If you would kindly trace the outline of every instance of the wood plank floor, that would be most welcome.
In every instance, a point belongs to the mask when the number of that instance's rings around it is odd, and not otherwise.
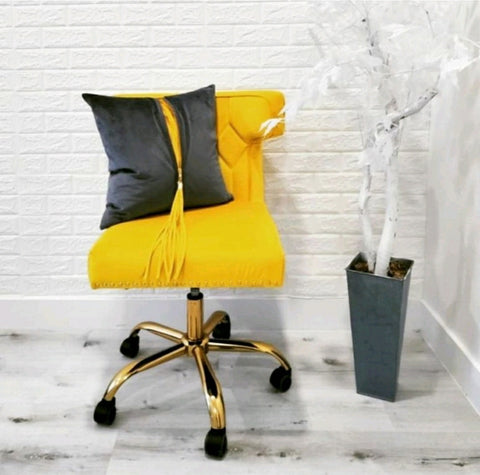
[[[92,420],[92,411],[114,372],[129,360],[118,353],[118,345],[126,335],[125,329],[99,330],[71,334],[49,331],[19,331],[2,329],[0,333],[0,474],[185,474],[212,473],[215,469],[227,474],[311,474],[480,473],[480,419],[417,333],[411,330],[405,337],[398,402],[389,403],[355,394],[350,332],[293,332],[255,335],[255,339],[263,339],[276,343],[289,358],[294,369],[294,385],[286,394],[273,393],[267,380],[276,363],[265,356],[211,353],[211,360],[222,383],[227,409],[229,452],[223,461],[207,459],[203,452],[203,439],[209,427],[209,420],[195,365],[189,358],[180,359],[132,378],[117,395],[117,418],[113,427],[99,427]],[[150,335],[142,335],[142,356],[169,344]],[[234,337],[253,337],[243,332]]]

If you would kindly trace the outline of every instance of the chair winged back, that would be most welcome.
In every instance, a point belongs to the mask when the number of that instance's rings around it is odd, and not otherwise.
[[[261,129],[262,124],[267,120],[278,116],[284,105],[284,97],[281,92],[273,90],[255,90],[251,91],[217,91],[216,95],[217,109],[217,127],[218,147],[221,170],[227,187],[237,201],[263,201],[264,186],[263,181],[263,165],[262,144],[265,139],[282,135],[284,130],[283,123],[279,123],[266,137]],[[167,93],[143,93],[141,94],[122,94],[122,97],[152,97],[157,98],[164,97]]]
[[[277,116],[283,107],[284,103],[283,95],[276,91],[257,91],[253,92],[221,92],[217,94],[217,127],[218,145],[221,168],[227,187],[236,200],[255,201],[263,201],[263,167],[262,144],[265,138],[261,126],[266,120]],[[278,136],[283,133],[283,124],[280,124],[269,133],[268,137]]]

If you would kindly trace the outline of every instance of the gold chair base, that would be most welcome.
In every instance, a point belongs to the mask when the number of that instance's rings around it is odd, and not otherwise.
[[[204,324],[203,319],[203,296],[198,289],[192,289],[187,296],[187,331],[183,332],[158,323],[148,321],[137,324],[132,330],[129,338],[136,338],[141,329],[174,342],[173,346],[143,359],[131,362],[116,373],[109,384],[100,403],[114,405],[114,399],[117,392],[120,388],[131,376],[149,369],[181,356],[192,356],[196,362],[210,417],[211,427],[214,431],[225,430],[226,424],[225,408],[221,386],[209,361],[207,355],[208,351],[227,351],[258,352],[268,354],[277,360],[280,365],[274,372],[279,370],[290,377],[291,367],[283,355],[272,345],[259,341],[224,339],[211,338],[211,336],[218,324],[228,318],[226,312],[220,311],[214,312]],[[290,382],[283,388],[276,388],[285,391],[290,386]],[[115,415],[115,409],[112,418],[106,424],[111,424]],[[96,422],[104,423],[95,417]]]

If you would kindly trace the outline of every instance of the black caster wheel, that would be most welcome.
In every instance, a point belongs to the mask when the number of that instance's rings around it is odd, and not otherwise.
[[[205,452],[208,456],[216,458],[223,458],[227,450],[227,443],[226,429],[212,429],[206,434],[204,446]]]
[[[273,371],[270,377],[270,382],[273,387],[280,392],[286,392],[290,388],[291,384],[291,370],[287,370],[280,366]]]
[[[231,325],[230,318],[228,314],[225,314],[224,318],[218,323],[212,333],[213,338],[224,339],[229,339],[231,334]]]
[[[114,397],[111,401],[109,401],[102,399],[97,405],[94,412],[94,419],[98,424],[105,425],[112,425],[115,419],[116,414],[115,399]]]
[[[120,347],[120,351],[123,355],[127,357],[132,358],[136,357],[139,351],[139,336],[137,335],[132,335],[134,336],[130,336],[123,341]]]

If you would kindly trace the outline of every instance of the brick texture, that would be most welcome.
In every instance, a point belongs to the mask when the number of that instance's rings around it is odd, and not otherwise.
[[[106,159],[90,111],[81,98],[81,92],[113,93],[129,91],[184,90],[215,83],[218,89],[255,88],[278,88],[291,99],[303,71],[314,62],[316,52],[306,31],[310,22],[306,2],[298,1],[189,1],[155,2],[139,1],[50,0],[2,2],[0,8],[0,184],[0,294],[18,296],[91,295],[86,272],[86,253],[99,234],[98,225],[104,204],[107,179]],[[360,238],[356,194],[362,179],[355,165],[361,141],[357,126],[357,111],[362,91],[352,88],[333,90],[315,106],[301,112],[284,137],[268,142],[265,148],[266,199],[278,225],[287,255],[287,278],[283,288],[253,294],[300,297],[343,297],[347,293],[343,269],[357,251]],[[425,167],[428,151],[429,113],[427,109],[407,125],[402,146],[401,214],[396,253],[416,260],[412,285],[412,297],[420,296],[423,275],[425,212]],[[374,185],[373,210],[376,233],[381,229],[383,200],[380,176]],[[247,291],[237,291],[237,295],[248,295]]]

